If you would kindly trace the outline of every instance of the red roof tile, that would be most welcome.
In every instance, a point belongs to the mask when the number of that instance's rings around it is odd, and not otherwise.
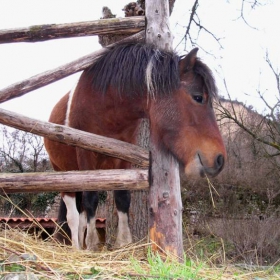
[[[0,217],[0,224],[8,224],[10,227],[15,228],[13,227],[24,228],[35,227],[39,224],[45,228],[53,228],[55,227],[57,222],[57,218],[51,218],[39,217],[35,218],[25,217]],[[106,219],[101,218],[97,218],[96,221],[96,227],[99,228],[105,228],[105,225]]]

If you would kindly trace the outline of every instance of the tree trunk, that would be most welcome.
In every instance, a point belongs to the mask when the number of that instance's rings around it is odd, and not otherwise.
[[[130,219],[129,223],[134,242],[136,242],[144,239],[148,239],[148,196],[149,190],[136,190],[138,191],[131,190],[131,202],[129,214]],[[100,209],[99,207],[98,217],[106,217],[106,242],[109,248],[114,244],[117,227],[118,223],[116,207],[114,203],[113,191],[107,191],[107,196],[106,203],[101,205]],[[149,123],[148,119],[142,119],[138,132],[137,143],[140,146],[146,149],[150,148],[149,147],[150,134],[149,127]]]
[[[147,195],[148,191],[144,191],[131,191],[130,222],[129,220],[130,227],[134,242],[142,239],[148,236],[148,230],[147,199]],[[112,191],[107,191],[107,197],[105,203],[100,205],[97,213],[98,217],[106,217],[106,242],[109,248],[114,244],[117,227],[118,223],[116,205],[115,207],[113,193]],[[149,143],[149,127],[148,120],[142,120],[138,134],[138,145],[148,149]],[[122,34],[115,35],[112,34],[108,35],[99,35],[99,43],[104,47],[108,46],[107,45],[115,43],[127,37],[127,35],[120,35]],[[135,3],[131,2],[124,7],[125,16],[134,16],[143,15],[144,12],[139,5],[135,5]],[[115,17],[111,11],[108,7],[103,7],[103,18],[110,18]]]
[[[129,223],[134,242],[141,240],[148,237],[148,190],[136,190],[138,191],[131,190],[131,201],[129,215]],[[118,222],[117,215],[117,210],[114,201],[113,191],[107,191],[106,203],[101,205],[98,210],[98,217],[106,217],[106,242],[109,248],[111,248],[115,241]],[[149,145],[149,122],[147,119],[143,119],[139,128],[137,140],[138,145],[148,149]]]
[[[152,249],[154,252],[158,252],[163,256],[169,254],[175,257],[181,262],[183,259],[182,222],[182,204],[180,186],[179,165],[176,159],[175,159],[170,155],[163,154],[154,143],[151,142],[151,165],[150,170],[149,211],[149,232],[150,240],[152,243]]]
[[[182,205],[180,188],[179,165],[177,161],[172,156],[162,152],[157,145],[153,141],[153,135],[151,135],[150,148],[150,172],[149,211],[149,236],[152,243],[152,251],[161,253],[164,257],[168,254],[175,256],[178,260],[182,261],[183,253],[182,230]],[[168,0],[146,0],[146,18],[147,22],[146,31],[146,42],[155,46],[160,49],[171,51],[172,47],[173,36],[170,31],[169,22],[169,4]]]
[[[130,226],[134,240],[134,241],[138,241],[144,239],[144,238],[148,239],[148,196],[149,190],[141,190],[139,191],[131,191],[131,196],[130,219]],[[149,123],[149,119],[142,119],[138,132],[137,143],[140,146],[148,150],[149,150],[150,134]]]

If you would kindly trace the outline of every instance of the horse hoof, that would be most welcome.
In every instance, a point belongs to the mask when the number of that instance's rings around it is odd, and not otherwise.
[[[102,244],[91,244],[87,246],[86,249],[88,251],[97,252],[95,251],[100,251],[101,245]]]
[[[113,247],[114,249],[114,250],[122,248],[131,244],[132,244],[132,241],[122,241],[124,242],[120,241],[116,241]]]

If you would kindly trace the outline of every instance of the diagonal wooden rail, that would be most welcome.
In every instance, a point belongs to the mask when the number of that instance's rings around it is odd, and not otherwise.
[[[0,103],[19,97],[31,91],[39,88],[78,72],[83,70],[92,65],[96,58],[103,53],[106,49],[101,49],[88,55],[82,57],[76,60],[61,66],[52,70],[47,71],[24,80],[11,85],[1,90],[0,91]],[[139,41],[143,40],[145,37],[145,32],[141,31],[120,41],[120,42]],[[107,46],[109,47],[113,45]]]
[[[70,145],[77,146],[89,150],[125,160],[142,167],[149,167],[149,156],[148,151],[138,146],[129,143],[106,137],[82,131],[65,126],[42,121],[30,118],[4,109],[0,109],[0,123],[28,132],[49,138],[49,139]]]

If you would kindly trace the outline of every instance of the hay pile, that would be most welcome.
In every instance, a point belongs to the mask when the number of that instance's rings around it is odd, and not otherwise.
[[[40,277],[46,277],[46,279],[82,279],[90,276],[94,277],[99,275],[100,279],[116,279],[122,276],[126,276],[133,271],[131,270],[130,261],[133,258],[140,261],[144,259],[144,255],[147,250],[147,244],[134,244],[125,248],[111,252],[106,251],[98,252],[81,251],[72,249],[71,247],[59,244],[51,237],[45,241],[41,240],[35,235],[30,235],[19,229],[2,229],[0,232],[0,258],[2,261],[2,274],[8,273],[14,270],[15,264],[19,264],[22,270],[34,273]]]
[[[187,264],[175,264],[177,271],[185,269],[187,274],[182,273],[182,275],[191,275],[193,276],[174,277],[174,273],[170,271],[170,276],[162,276],[162,269],[169,267],[167,263],[162,261],[158,261],[158,258],[152,259],[147,256],[149,244],[145,243],[137,243],[118,250],[112,251],[91,252],[74,250],[70,247],[59,244],[50,236],[47,240],[43,241],[35,234],[31,235],[19,229],[10,229],[6,228],[0,230],[0,267],[1,275],[0,279],[13,279],[11,275],[22,275],[23,278],[16,279],[122,279],[227,279],[261,279],[280,279],[279,275],[265,271],[245,271],[232,266],[224,266],[219,268],[201,262],[191,261]],[[169,269],[174,271],[174,262]]]

